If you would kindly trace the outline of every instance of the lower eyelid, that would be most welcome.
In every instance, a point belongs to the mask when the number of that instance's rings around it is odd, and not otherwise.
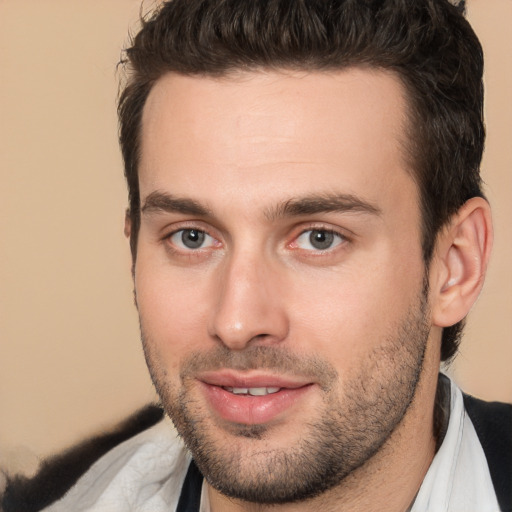
[[[347,237],[340,233],[334,230],[330,229],[325,229],[314,227],[303,231],[294,240],[290,245],[290,246],[294,248],[312,252],[320,252],[332,250],[343,243],[347,241]],[[300,238],[306,235],[310,234],[315,231],[331,234],[335,237],[335,240],[331,246],[324,249],[317,248],[313,247],[309,249],[304,248],[299,246],[298,242]],[[312,243],[308,242],[310,244]]]
[[[173,247],[173,250],[192,253],[211,248],[219,248],[222,244],[217,239],[205,230],[194,227],[181,227],[183,228],[176,229],[163,237],[163,241]],[[196,248],[186,247],[181,240],[172,240],[176,236],[182,237],[182,233],[188,231],[195,231],[203,233],[205,236],[204,244]]]

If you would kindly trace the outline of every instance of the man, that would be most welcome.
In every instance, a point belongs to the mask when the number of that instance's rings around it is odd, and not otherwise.
[[[464,318],[481,290],[492,243],[490,210],[481,190],[479,168],[483,147],[481,47],[460,10],[445,0],[294,0],[174,0],[164,4],[142,28],[127,53],[128,81],[119,99],[120,135],[130,200],[125,229],[131,245],[135,296],[147,364],[168,418],[149,408],[120,433],[85,446],[45,467],[33,482],[13,482],[4,499],[4,510],[16,510],[16,492],[23,495],[23,510],[140,510],[235,511],[268,510],[510,511],[511,407],[501,404],[486,404],[466,396],[439,371],[439,363],[455,356]]]

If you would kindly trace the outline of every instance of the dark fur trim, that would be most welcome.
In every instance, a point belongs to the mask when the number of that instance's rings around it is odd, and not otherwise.
[[[89,468],[101,457],[117,445],[132,437],[155,424],[163,418],[163,410],[157,405],[148,405],[131,416],[111,431],[88,439],[60,454],[52,457],[44,461],[39,471],[33,478],[29,478],[21,476],[7,477],[7,487],[0,506],[4,512],[37,512],[63,497],[66,493]]]

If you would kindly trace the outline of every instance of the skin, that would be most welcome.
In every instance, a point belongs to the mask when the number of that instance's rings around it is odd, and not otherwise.
[[[293,453],[304,439],[316,438],[310,425],[336,412],[349,427],[358,419],[350,413],[357,404],[372,404],[382,426],[376,426],[378,444],[335,485],[306,501],[269,507],[273,510],[404,510],[411,504],[434,454],[433,405],[438,373],[441,327],[464,313],[462,305],[455,314],[447,297],[451,262],[460,263],[461,258],[436,256],[429,270],[429,295],[424,297],[425,269],[422,259],[418,193],[402,151],[406,106],[402,85],[391,73],[353,69],[331,73],[252,72],[220,79],[166,75],[153,87],[144,109],[139,176],[142,214],[134,274],[135,289],[146,355],[153,380],[178,428],[184,428],[184,412],[198,421],[209,444],[238,465],[236,472],[258,481],[273,454]],[[308,387],[292,404],[263,422],[260,415],[243,423],[225,420],[204,392],[204,372],[230,366],[247,378],[272,379],[277,374]],[[226,497],[218,483],[208,488],[212,511],[267,510],[267,506]],[[322,251],[312,246],[308,235],[312,229],[334,234],[333,245]],[[181,234],[188,228],[207,234],[204,244],[195,249],[184,246]],[[397,396],[408,402],[387,409],[380,404],[385,396]],[[337,209],[325,208],[325,197],[336,198]],[[322,208],[311,207],[311,197],[322,198]],[[439,247],[448,254],[450,242]],[[275,368],[267,361],[277,356]],[[286,208],[291,202],[301,207]]]

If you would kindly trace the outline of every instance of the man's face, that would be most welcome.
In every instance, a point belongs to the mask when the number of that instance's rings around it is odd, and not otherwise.
[[[210,483],[225,494],[255,502],[282,502],[309,497],[335,485],[379,450],[406,413],[420,378],[430,324],[421,251],[418,194],[402,153],[406,109],[401,85],[393,75],[375,71],[354,69],[332,73],[248,73],[221,79],[167,75],[157,82],[150,94],[143,114],[142,147],[139,173],[142,213],[135,270],[135,289],[146,356],[152,377],[166,409]]]

